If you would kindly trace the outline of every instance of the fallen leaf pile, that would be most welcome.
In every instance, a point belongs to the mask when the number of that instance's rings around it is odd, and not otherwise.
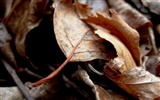
[[[60,100],[83,100],[81,99],[90,100],[126,100],[130,99],[137,100],[137,99],[144,100],[160,100],[160,78],[159,80],[160,72],[160,52],[158,49],[159,35],[159,29],[160,23],[159,19],[155,20],[156,16],[160,16],[158,8],[159,0],[157,4],[140,0],[142,2],[135,2],[132,0],[130,2],[122,0],[67,0],[12,0],[8,1],[2,0],[0,6],[0,11],[2,11],[0,22],[0,56],[1,54],[0,68],[3,72],[0,76],[0,86],[2,83],[2,88],[0,87],[0,99],[8,100],[8,98],[13,100],[25,98],[31,100],[53,100],[51,99]],[[6,83],[15,87],[9,88],[3,87]],[[8,72],[13,79],[13,81],[8,78]],[[15,90],[16,94],[8,93]]]

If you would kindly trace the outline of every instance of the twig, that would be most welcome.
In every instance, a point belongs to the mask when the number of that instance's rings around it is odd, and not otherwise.
[[[68,57],[58,69],[57,69],[49,75],[46,77],[38,81],[32,85],[34,87],[39,85],[43,83],[57,75],[65,66],[67,64],[74,54],[75,51],[78,46],[82,41],[84,37],[90,30],[88,30],[82,37],[75,46]]]
[[[148,29],[148,30],[151,43],[155,54],[157,54],[157,48],[155,43],[155,39],[153,30],[150,26]]]
[[[43,77],[33,72],[26,68],[23,70],[28,74],[33,76],[39,79],[42,79]]]
[[[30,95],[28,91],[23,84],[17,75],[15,71],[11,66],[9,63],[8,63],[3,59],[1,59],[6,69],[11,76],[18,87],[19,89],[25,97],[27,100],[34,100],[34,98]]]
[[[101,76],[105,74],[104,73],[97,70],[89,63],[85,63],[88,64],[86,66],[95,73]]]

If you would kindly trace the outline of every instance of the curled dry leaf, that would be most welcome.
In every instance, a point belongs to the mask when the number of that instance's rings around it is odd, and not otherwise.
[[[110,7],[120,14],[122,17],[126,22],[128,24],[134,29],[135,29],[139,32],[140,36],[140,45],[145,44],[146,47],[149,48],[149,49],[144,52],[149,52],[151,49],[150,43],[148,30],[146,30],[150,27],[152,27],[152,25],[151,21],[150,21],[143,15],[135,9],[132,7],[127,3],[123,0],[116,0],[116,2],[112,0],[107,0],[108,3]]]
[[[59,45],[62,51],[65,55],[67,57],[69,56],[72,50],[78,42],[83,36],[86,32],[87,32],[87,33],[75,51],[70,61],[86,61],[96,59],[103,59],[108,60],[106,59],[111,58],[115,56],[111,53],[109,54],[107,49],[109,49],[103,44],[104,40],[104,39],[99,38],[97,35],[93,34],[93,32],[87,24],[80,20],[74,9],[71,6],[71,4],[56,2],[58,3],[53,6],[55,6],[54,19],[54,29],[56,38]],[[89,32],[86,31],[90,30]],[[59,13],[60,12],[62,13]]]
[[[80,20],[75,11],[72,7],[71,3],[64,3],[59,1],[55,1],[54,4],[55,9],[54,16],[54,29],[56,38],[59,45],[62,51],[65,55],[67,58],[59,68],[46,77],[33,84],[33,86],[38,86],[38,85],[43,83],[57,75],[64,67],[69,61],[87,61],[95,59],[102,59],[107,60],[112,58],[116,55],[114,51],[112,51],[109,53],[108,54],[109,50],[103,43],[105,42],[105,40],[98,37],[97,35],[93,34],[93,32],[89,26],[82,21]]]
[[[108,41],[112,43],[112,44],[115,48],[118,56],[119,57],[124,59],[124,64],[121,64],[124,66],[119,69],[120,72],[123,72],[134,67],[136,67],[136,65],[132,57],[132,56],[125,45],[116,37],[108,32],[108,31],[103,28],[97,27],[98,30],[94,32],[97,34],[102,38],[103,38]]]
[[[114,76],[112,76],[116,74],[115,73],[110,71],[107,67],[114,68],[111,66],[116,65],[118,66],[121,67],[117,64],[116,64],[117,62],[113,60],[110,61],[113,63],[109,63],[106,68],[105,66],[104,72],[107,76],[108,77],[123,89],[129,93],[137,98],[139,98],[141,100],[152,100],[156,98],[159,98],[160,96],[160,87],[159,89],[160,83],[160,79],[147,71],[144,68],[140,67],[135,67],[129,70],[124,72],[124,73]]]
[[[113,92],[109,92],[109,90],[106,90],[102,87],[93,83],[93,82],[90,78],[87,72],[80,67],[79,67],[77,71],[72,75],[72,77],[84,82],[85,84],[91,87],[93,92],[94,92],[96,100],[124,100],[126,97],[120,94]]]
[[[104,28],[109,29],[107,30],[112,31],[109,33],[113,34],[119,38],[124,43],[131,53],[134,59],[139,66],[141,63],[140,55],[139,46],[139,35],[137,31],[133,29],[126,23],[125,22],[118,13],[117,14],[114,10],[110,10],[110,11],[112,15],[111,19],[110,17],[106,17],[106,18],[102,16],[99,14],[97,14],[97,17],[90,17],[89,15],[87,19],[84,19],[84,21],[96,24],[103,27]]]
[[[15,6],[10,14],[6,19],[5,22],[4,20],[6,26],[9,31],[13,36],[15,41],[16,49],[21,56],[25,58],[26,58],[25,47],[25,41],[27,33],[32,29],[37,26],[38,26],[42,18],[42,16],[44,9],[46,6],[48,2],[48,0],[43,0],[43,3],[42,0],[20,0],[18,1],[17,1]]]

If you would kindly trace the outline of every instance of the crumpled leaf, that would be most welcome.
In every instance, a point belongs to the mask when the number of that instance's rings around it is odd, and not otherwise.
[[[107,17],[107,18],[104,17],[99,14],[97,14],[97,17],[90,17],[89,15],[87,19],[83,19],[84,21],[99,25],[99,26],[103,26],[102,27],[107,29],[112,32],[109,33],[113,34],[118,37],[116,40],[119,38],[125,45],[130,51],[134,59],[138,65],[141,64],[140,54],[139,47],[139,36],[138,32],[127,25],[124,21],[115,11],[111,10],[112,18]],[[105,38],[106,40],[108,39],[104,36],[101,37]],[[96,27],[95,29],[97,29]],[[114,41],[113,39],[112,41]]]
[[[111,70],[107,68],[109,67],[113,70],[114,68],[115,67],[111,67],[117,65],[115,66],[122,67],[118,65],[114,58],[113,61],[112,59],[105,68],[104,71],[105,75],[113,81],[123,89],[129,93],[137,98],[139,98],[141,100],[152,100],[156,98],[159,98],[160,96],[160,89],[159,87],[160,83],[160,79],[147,71],[144,68],[140,67],[135,67],[118,75],[114,76],[112,75],[115,75],[113,71],[111,72]],[[115,58],[118,59],[120,58]],[[118,63],[120,63],[119,61]]]
[[[120,67],[122,68],[118,70],[121,72],[123,72],[131,68],[136,67],[136,65],[132,57],[132,56],[126,47],[118,38],[111,34],[106,30],[102,28],[97,28],[98,30],[94,32],[97,34],[102,38],[103,38],[108,41],[112,43],[112,44],[115,48],[118,56],[119,57],[124,59],[124,63],[123,67]]]
[[[143,15],[135,9],[132,7],[127,3],[123,0],[116,0],[116,2],[112,0],[107,0],[108,3],[110,7],[111,8],[113,9],[120,14],[127,24],[129,24],[131,28],[132,27],[134,29],[135,29],[139,32],[140,36],[140,45],[141,45],[145,44],[146,48],[148,48],[150,49],[146,51],[146,52],[151,50],[149,34],[147,33],[149,33],[148,30],[149,27],[152,27],[152,22],[149,20]]]
[[[85,84],[91,87],[93,92],[94,92],[96,100],[124,100],[126,97],[122,95],[115,92],[112,92],[112,93],[106,90],[102,87],[93,83],[93,82],[90,78],[87,72],[80,67],[79,67],[77,71],[72,75],[72,77],[84,82]]]
[[[48,2],[48,0],[43,0],[43,3],[42,0],[25,0],[20,0],[16,2],[16,4],[11,13],[6,19],[5,21],[4,21],[7,28],[12,35],[13,35],[15,42],[16,49],[17,51],[22,57],[27,58],[26,56],[25,49],[25,42],[26,36],[29,31],[35,27],[39,25],[40,21],[41,21],[43,12]]]
[[[75,51],[70,61],[86,61],[96,59],[103,59],[108,60],[106,59],[114,57],[114,53],[107,53],[110,52],[106,46],[102,43],[104,43],[104,39],[99,38],[97,35],[93,34],[93,32],[87,24],[80,20],[75,11],[71,6],[71,4],[64,3],[60,3],[58,2],[54,4],[55,8],[54,17],[54,29],[56,38],[59,45],[62,51],[65,55],[67,57],[69,56],[72,50],[77,43],[88,30],[90,30],[83,39]],[[60,12],[62,13],[59,13]]]
[[[60,48],[67,58],[58,69],[57,69],[49,75],[33,84],[33,86],[37,86],[43,83],[57,75],[64,67],[69,61],[87,61],[95,59],[102,59],[107,60],[115,57],[116,55],[115,51],[112,45],[110,48],[114,50],[110,52],[109,47],[108,49],[105,45],[105,43],[107,43],[104,39],[99,38],[97,35],[93,34],[93,32],[91,28],[86,24],[82,21],[81,21],[75,12],[75,10],[73,9],[71,4],[70,1],[66,1],[64,0],[63,2],[59,1],[55,1],[53,6],[55,7],[54,18],[54,26],[55,36],[59,45]],[[111,44],[108,43],[110,46]],[[70,21],[71,19],[72,21],[72,22]]]

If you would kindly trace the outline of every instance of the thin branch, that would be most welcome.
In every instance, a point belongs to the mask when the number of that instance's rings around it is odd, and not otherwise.
[[[73,56],[75,51],[78,46],[82,41],[84,37],[90,30],[88,30],[82,37],[78,42],[73,49],[70,54],[60,67],[53,72],[51,74],[44,78],[38,81],[32,85],[34,87],[39,85],[54,77],[62,70],[72,57]]]
[[[25,97],[27,100],[34,100],[34,99],[29,93],[29,92],[23,84],[22,82],[17,75],[15,71],[11,66],[9,63],[8,63],[3,59],[1,59],[6,69],[11,76],[18,87],[19,89]]]
[[[39,79],[42,79],[43,77],[33,72],[26,68],[23,70],[28,74],[33,76]]]
[[[154,33],[152,28],[150,27],[149,26],[148,30],[151,43],[155,54],[157,54],[157,49],[155,41]]]

